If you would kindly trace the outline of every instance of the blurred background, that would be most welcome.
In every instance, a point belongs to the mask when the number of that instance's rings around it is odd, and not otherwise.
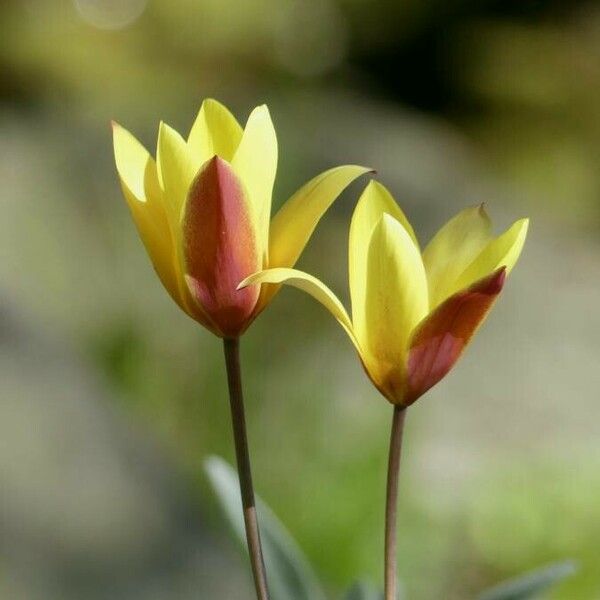
[[[600,404],[600,102],[600,2],[572,0],[389,0],[2,0],[0,12],[0,597],[12,600],[149,600],[207,598],[252,599],[248,564],[230,539],[205,482],[201,464],[210,453],[234,460],[220,343],[180,312],[161,287],[140,244],[115,176],[109,120],[115,119],[133,131],[153,151],[160,118],[187,134],[203,97],[218,97],[244,121],[253,106],[267,101],[278,132],[280,155],[275,207],[317,171],[345,162],[372,165],[401,203],[424,243],[444,221],[465,206],[485,201],[499,232],[518,217],[530,216],[533,224],[523,256],[493,314],[455,371],[408,412],[402,483],[399,566],[408,598],[461,600],[504,578],[563,557],[578,560],[581,572],[548,597],[573,600],[600,599]],[[286,288],[242,340],[256,488],[292,531],[334,597],[359,575],[380,582],[385,464],[391,409],[367,381],[343,332],[320,306],[300,293]],[[323,220],[300,262],[347,300],[346,255],[348,221],[363,180],[347,191]]]

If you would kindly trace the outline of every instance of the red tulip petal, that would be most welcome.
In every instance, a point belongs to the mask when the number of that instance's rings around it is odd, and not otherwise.
[[[234,337],[242,333],[251,320],[260,292],[259,286],[253,286],[237,291],[238,284],[246,277],[262,268],[261,254],[257,249],[256,229],[251,208],[242,185],[229,164],[224,160],[216,156],[205,164],[193,182],[188,193],[183,219],[183,248],[187,283],[192,295],[225,337]]]
[[[480,280],[468,288],[453,295],[437,307],[418,327],[412,339],[408,360],[408,376],[409,390],[406,400],[408,406],[443,378],[453,367],[479,326],[483,321],[503,287],[506,276],[506,268],[502,267],[491,275]]]

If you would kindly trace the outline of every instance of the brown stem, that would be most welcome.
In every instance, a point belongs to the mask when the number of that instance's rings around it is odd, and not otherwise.
[[[384,558],[385,582],[384,586],[385,594],[385,600],[397,600],[397,537],[396,533],[397,523],[398,484],[404,423],[406,411],[404,407],[395,405],[393,415],[389,452],[387,480],[385,525],[385,549]]]
[[[257,518],[253,486],[246,428],[239,353],[239,338],[224,339],[224,352],[227,372],[233,431],[237,464],[247,541],[257,597],[258,600],[268,600],[269,596]]]

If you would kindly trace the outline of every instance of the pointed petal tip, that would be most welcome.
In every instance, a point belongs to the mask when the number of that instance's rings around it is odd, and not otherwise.
[[[252,110],[250,114],[260,115],[265,117],[270,118],[270,111],[266,103],[265,103],[258,105]]]
[[[479,217],[491,224],[491,220],[488,213],[487,208],[487,202],[483,201],[473,206],[472,205],[471,210],[476,211]]]
[[[204,168],[222,168],[223,166],[228,164],[228,162],[215,153],[206,161]]]
[[[124,137],[130,137],[135,139],[131,132],[116,121],[117,120],[112,119],[110,121],[110,127],[114,139],[116,136]]]
[[[519,229],[518,235],[526,236],[529,228],[530,221],[529,217],[524,217],[514,222],[511,228],[515,228],[515,227]]]
[[[168,128],[168,125],[162,120],[160,120],[158,126],[157,142],[160,146],[161,139],[165,136],[165,132]]]
[[[255,280],[257,273],[250,275],[242,280],[238,285],[236,289],[236,290],[240,290],[255,284]]]
[[[285,282],[287,278],[288,278],[295,273],[302,273],[294,269],[278,267],[265,269],[254,272],[245,278],[238,284],[237,289],[239,290],[247,288],[254,285],[271,284],[280,284]]]
[[[233,178],[237,179],[230,163],[221,157],[215,154],[209,159],[206,162],[201,168],[199,172],[217,180]]]
[[[359,198],[357,204],[357,210],[359,205],[364,205],[379,208],[376,210],[377,220],[373,223],[376,225],[382,218],[384,213],[391,214],[391,206],[398,206],[395,200],[386,186],[381,182],[374,178],[370,178]]]
[[[523,238],[525,239],[528,233],[529,229],[530,221],[529,217],[525,217],[527,218],[522,218],[520,221]]]
[[[377,219],[371,231],[371,237],[369,237],[369,241],[373,235],[381,233],[381,229],[389,227],[394,219],[387,213],[383,212]]]
[[[377,174],[377,170],[375,168],[368,166],[361,165],[353,163],[349,163],[351,164],[342,165],[342,167],[348,167],[360,170],[362,174],[376,175]],[[373,180],[369,180],[369,182],[371,181]]]
[[[110,126],[113,142],[116,150],[116,145],[119,139],[123,137],[127,132],[121,125],[114,120],[110,120]]]
[[[370,190],[368,189],[386,190],[387,192],[387,189],[382,183],[375,179],[370,179],[366,187],[365,186],[365,191]]]
[[[387,228],[392,227],[399,225],[404,229],[395,217],[389,213],[385,212],[384,211],[375,226],[374,231],[379,229],[383,227]]]
[[[201,167],[198,173],[198,178],[202,173],[204,178],[208,177],[220,179],[224,177],[237,181],[237,177],[231,165],[227,160],[216,154],[213,154]]]
[[[224,109],[228,111],[227,107],[222,103],[216,99],[212,97],[207,97],[202,100],[200,110],[205,109],[205,110],[209,107],[223,108]]]
[[[496,275],[496,280],[498,283],[498,285],[503,286],[507,276],[507,268],[506,266],[502,266],[498,271]]]
[[[162,120],[160,120],[159,123],[158,131],[159,133],[159,137],[165,134],[165,132],[170,131],[175,131],[169,124]]]
[[[507,266],[502,266],[487,278],[473,285],[471,289],[480,293],[487,295],[498,295],[503,289],[508,274],[507,270]]]

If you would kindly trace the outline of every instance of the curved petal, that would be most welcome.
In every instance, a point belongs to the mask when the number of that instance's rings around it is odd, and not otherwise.
[[[155,200],[160,191],[157,184],[155,162],[143,146],[131,133],[116,122],[112,122],[114,155],[117,170],[122,183],[139,202],[147,202],[147,192],[152,195],[151,200]]]
[[[247,122],[239,145],[231,162],[233,168],[245,186],[257,217],[262,237],[262,249],[265,254],[268,250],[268,236],[272,194],[277,166],[277,139],[267,106],[263,105],[254,109]]]
[[[367,257],[369,244],[374,228],[384,214],[389,214],[404,227],[418,249],[418,244],[413,229],[404,214],[387,189],[377,181],[371,180],[360,197],[353,214],[350,227],[349,242],[349,280],[352,310],[352,318],[358,337],[364,337],[365,327],[365,299],[367,287]]]
[[[472,337],[487,315],[502,289],[506,278],[506,269],[503,267],[491,275],[479,281],[469,288],[455,294],[442,303],[418,326],[412,338],[408,361],[408,389],[404,402],[408,406],[443,378],[455,364]]]
[[[360,348],[353,331],[352,323],[344,307],[337,297],[328,287],[315,277],[299,270],[288,268],[273,268],[256,273],[248,277],[239,284],[239,289],[256,284],[287,284],[295,287],[309,294],[323,305],[336,319],[344,329],[360,354]]]
[[[351,165],[346,165],[329,169],[312,179],[298,190],[280,209],[271,221],[269,248],[269,268],[293,267],[303,250],[323,215],[344,189],[360,176],[372,170],[361,166]]]
[[[224,337],[238,337],[252,320],[260,289],[254,288],[239,290],[237,286],[240,280],[262,268],[262,256],[257,250],[257,234],[256,225],[243,186],[228,163],[216,156],[207,162],[192,184],[186,201],[182,223],[182,255],[186,282],[195,302],[218,328]]]
[[[431,240],[423,252],[423,259],[427,273],[430,296],[430,302],[432,309],[458,290],[456,286],[457,279],[474,260],[491,239],[491,223],[483,205],[468,208],[460,212],[446,223]]]
[[[161,122],[159,129],[157,152],[158,179],[163,192],[165,207],[174,238],[179,227],[182,208],[192,181],[197,171],[192,160],[186,143],[179,133],[166,124]]]
[[[519,258],[526,238],[529,221],[528,219],[521,219],[513,224],[510,228],[501,235],[490,242],[484,248],[479,255],[465,270],[458,279],[456,283],[457,289],[462,289],[470,285],[474,282],[492,273],[502,266],[506,267],[507,274],[509,274]]]
[[[173,299],[183,308],[182,300],[177,281],[176,265],[174,259],[174,247],[168,222],[162,204],[162,200],[155,161],[131,133],[117,124],[113,122],[113,139],[115,160],[123,193],[128,205],[144,246],[161,281]]]
[[[426,275],[420,253],[404,227],[396,219],[384,213],[373,231],[367,257],[365,308],[365,329],[356,335],[367,357],[366,364],[372,377],[392,402],[401,400],[406,387],[405,366],[410,337],[415,327],[428,312],[428,295]]]
[[[207,99],[203,102],[197,117],[192,127],[187,141],[192,161],[197,171],[209,159],[216,155],[230,162],[236,151],[242,137],[243,131],[239,123],[226,107],[214,99]]]

